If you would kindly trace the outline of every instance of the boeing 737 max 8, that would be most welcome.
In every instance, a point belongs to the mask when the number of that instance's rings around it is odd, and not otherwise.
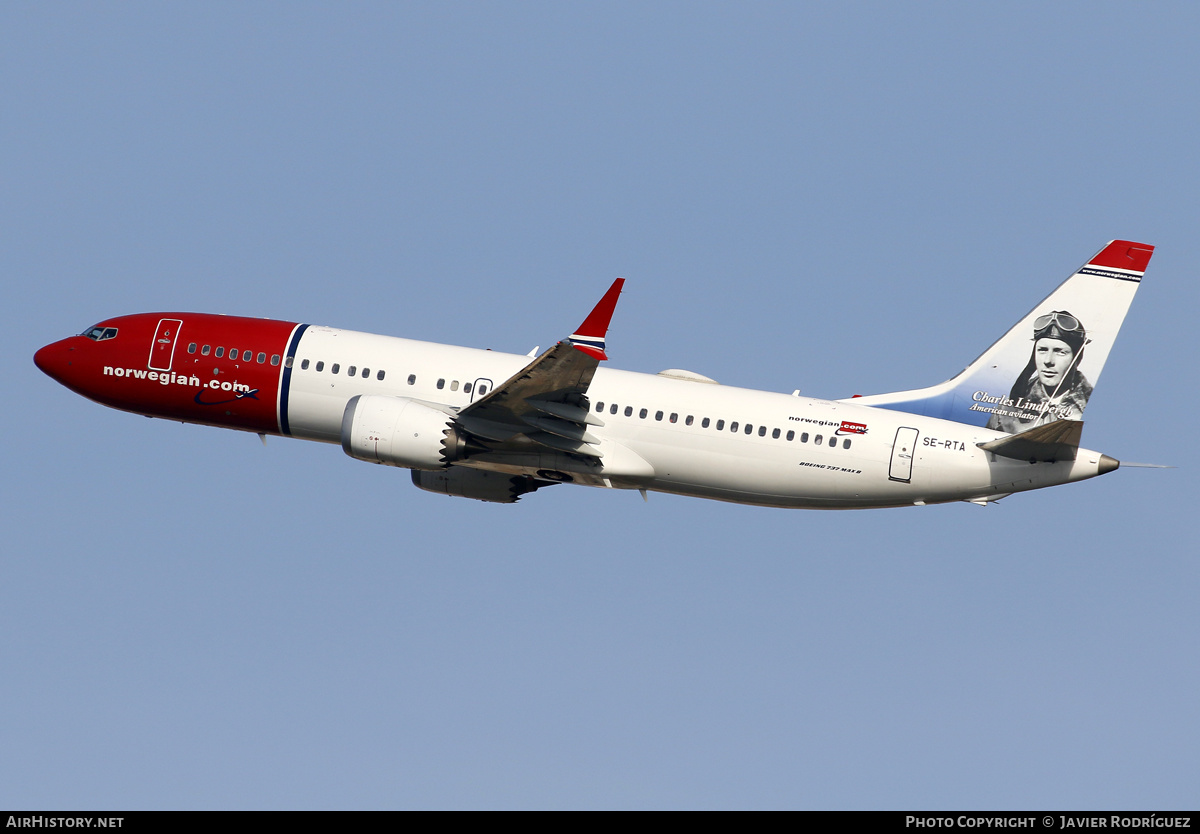
[[[962,500],[985,504],[1010,494],[1094,477],[1118,468],[1118,460],[1080,447],[1083,412],[1151,256],[1153,246],[1113,240],[956,377],[931,388],[833,401],[730,387],[689,371],[669,370],[653,375],[607,369],[605,336],[624,281],[618,278],[574,334],[535,358],[289,322],[194,313],[147,313],[113,318],[36,352],[36,366],[70,389],[106,406],[154,417],[333,443],[358,460],[408,468],[418,488],[503,504],[555,483],[666,492],[762,506],[843,509],[905,506]]]

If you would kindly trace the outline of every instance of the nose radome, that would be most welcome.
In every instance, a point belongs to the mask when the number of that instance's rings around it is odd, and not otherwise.
[[[34,358],[35,365],[49,376],[57,380],[61,380],[70,362],[69,356],[73,349],[67,346],[64,340],[45,346],[36,352]]]

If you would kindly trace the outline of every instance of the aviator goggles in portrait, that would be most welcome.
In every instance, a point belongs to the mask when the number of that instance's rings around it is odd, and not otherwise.
[[[1049,314],[1040,316],[1034,321],[1034,328],[1035,332],[1043,330],[1053,323],[1057,325],[1062,332],[1083,331],[1083,327],[1078,319],[1069,313],[1053,311]]]

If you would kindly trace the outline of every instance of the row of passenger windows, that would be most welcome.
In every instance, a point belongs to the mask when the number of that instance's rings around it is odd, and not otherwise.
[[[356,365],[351,365],[346,368],[347,375],[352,377],[358,375],[365,379],[370,377],[371,373],[370,369],[366,367],[359,369]],[[327,365],[322,361],[317,361],[311,366],[315,372],[323,372]],[[449,391],[460,391],[460,380],[449,380]],[[464,381],[461,385],[461,390],[469,395],[472,391],[473,383]],[[341,365],[333,362],[329,367],[329,373],[336,375],[341,371]],[[476,394],[481,397],[487,393],[489,387],[485,384],[479,384]],[[444,378],[439,378],[436,383],[437,390],[442,390],[446,388],[448,381]],[[417,381],[417,374],[410,374],[407,379],[407,385],[415,385]],[[303,359],[300,368],[307,371],[310,367],[310,359]],[[377,380],[381,381],[385,379],[386,371],[378,370],[375,376]]]
[[[481,397],[487,394],[488,390],[488,385],[480,383],[476,392],[476,395]],[[464,382],[461,386],[463,392],[469,394],[472,392],[473,383],[469,382]],[[450,391],[458,391],[460,384],[458,380],[451,380],[449,384]],[[447,380],[443,378],[437,380],[436,386],[440,391],[446,387]]]
[[[257,361],[258,364],[264,364],[268,356],[263,352],[258,352],[256,358],[252,349],[245,349],[240,351],[236,348],[229,348],[228,357],[231,361],[236,361],[241,356],[243,362]],[[206,344],[199,347],[200,355],[207,356],[211,353],[217,358],[223,358],[226,350],[224,346],[217,346],[214,351],[211,345]],[[280,365],[281,357],[277,354],[270,356],[270,364],[276,366]],[[189,343],[187,350],[189,354],[197,353],[198,343]]]
[[[370,368],[366,367],[359,368],[354,365],[349,365],[346,370],[348,376],[353,377],[359,375],[365,379],[370,377],[371,373]],[[330,367],[330,373],[336,375],[340,373],[341,367],[340,363],[333,363]],[[323,372],[326,364],[322,361],[317,361],[313,367],[316,372]],[[304,359],[301,363],[301,370],[308,370],[310,366],[310,359]],[[376,372],[376,379],[382,381],[385,377],[386,373],[383,369]],[[416,381],[416,375],[409,375],[408,384],[413,385]]]
[[[768,428],[764,425],[755,426],[749,423],[741,424],[737,421],[731,421],[728,426],[729,431],[733,433],[741,432],[746,435],[767,436]],[[787,441],[795,441],[797,432],[788,429],[785,436],[780,428],[770,429],[772,438],[778,439],[783,435]],[[826,442],[823,434],[815,434],[811,439],[814,444],[821,445]],[[718,431],[724,431],[726,427],[726,420],[718,419],[713,427]],[[700,422],[700,427],[706,429],[714,424],[709,417],[704,417]],[[830,435],[826,444],[832,448],[837,446],[838,436]],[[608,413],[614,415],[620,412],[619,404],[608,405]],[[695,420],[694,415],[687,415],[683,421],[686,426],[694,426]],[[799,436],[800,443],[807,443],[811,440],[808,432],[802,432]],[[649,412],[647,408],[641,408],[638,412],[639,419],[647,419]],[[679,413],[671,413],[667,418],[670,423],[679,422]],[[624,416],[633,417],[634,407],[626,406],[623,411]],[[603,413],[605,409],[605,402],[597,402],[595,409],[597,413]],[[664,411],[655,411],[654,419],[661,422],[664,418]],[[849,449],[852,441],[848,438],[842,438],[842,448]]]

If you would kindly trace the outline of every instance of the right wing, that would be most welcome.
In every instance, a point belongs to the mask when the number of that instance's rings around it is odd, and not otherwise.
[[[588,430],[588,426],[604,426],[603,421],[591,414],[587,391],[600,361],[606,360],[604,339],[625,279],[618,278],[580,326],[570,337],[556,344],[512,377],[458,413],[455,423],[485,447],[495,451],[534,446],[594,459],[602,456],[596,447],[601,441]]]

